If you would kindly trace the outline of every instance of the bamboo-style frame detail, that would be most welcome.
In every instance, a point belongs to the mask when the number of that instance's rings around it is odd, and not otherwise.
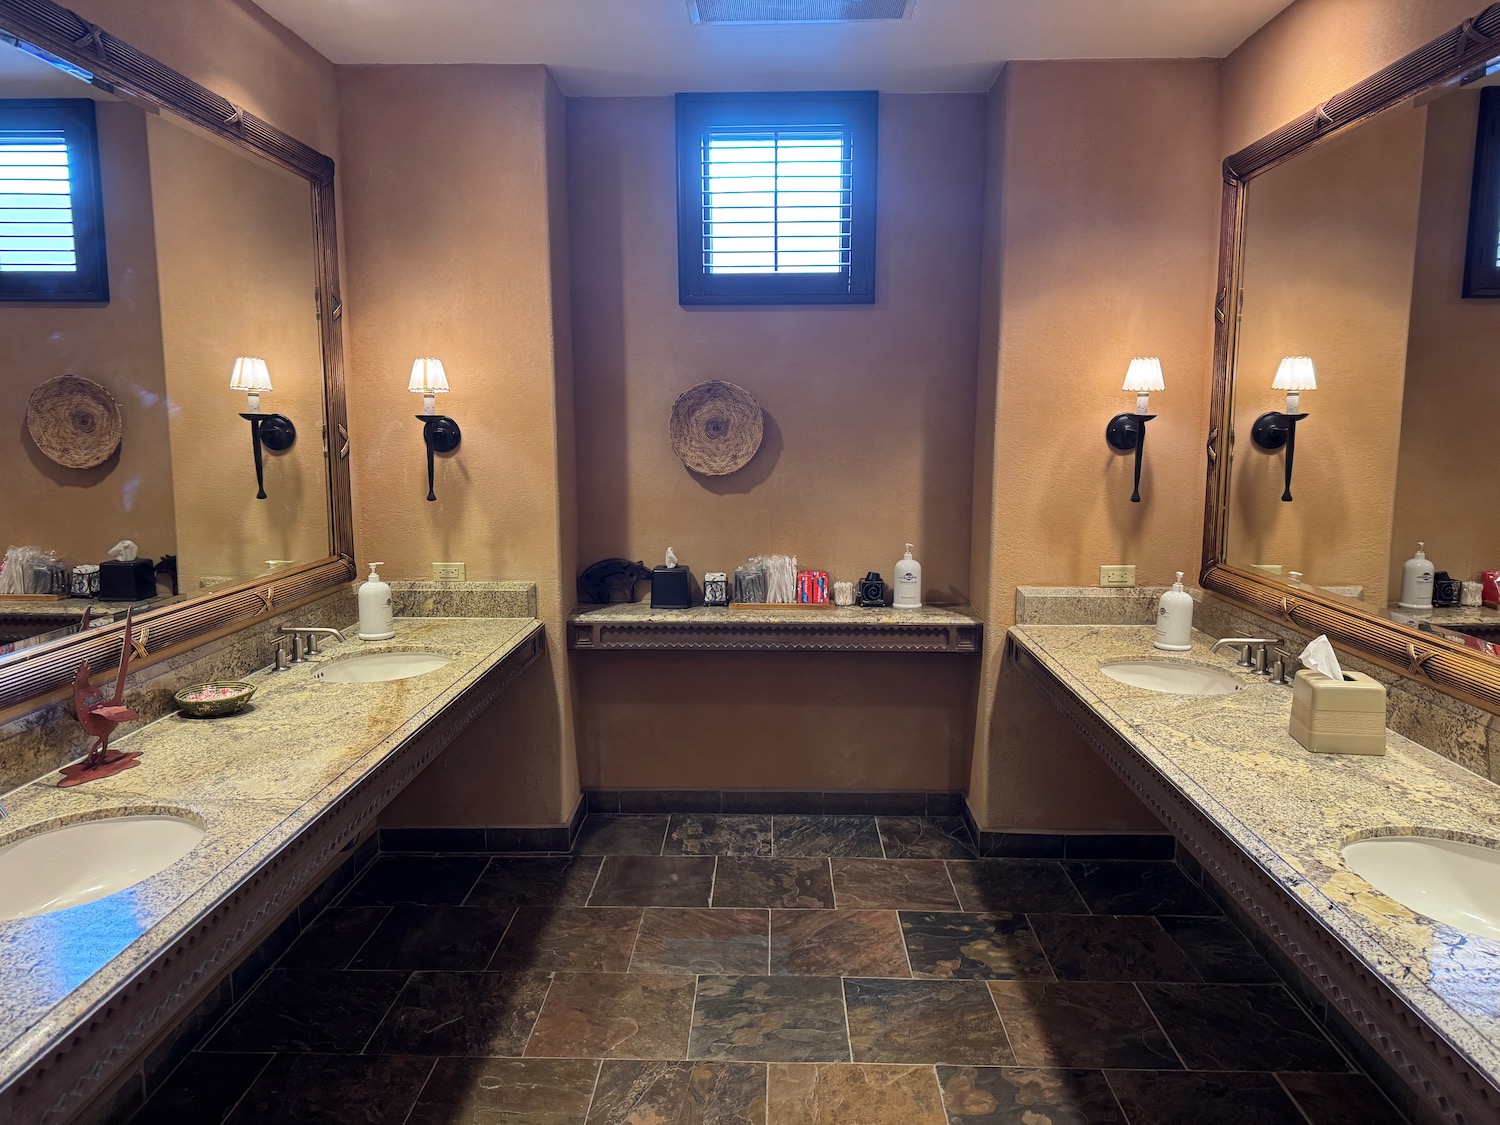
[[[317,308],[324,373],[324,440],[327,462],[332,555],[161,607],[136,618],[135,666],[142,667],[305,602],[353,579],[355,572],[334,195],[334,162],[324,155],[51,0],[0,0],[0,28],[75,64],[132,95],[187,120],[221,138],[306,179],[310,187],[316,261]],[[40,645],[0,665],[0,721],[62,696],[85,658],[98,675],[108,675],[118,666],[124,624],[117,624]]]
[[[1338,598],[1276,581],[1261,573],[1228,564],[1224,559],[1229,477],[1233,454],[1230,365],[1234,350],[1243,243],[1246,186],[1254,177],[1374,115],[1475,69],[1500,54],[1500,6],[1500,2],[1224,160],[1219,279],[1215,307],[1214,374],[1210,421],[1201,585],[1268,617],[1276,618],[1309,635],[1325,632],[1336,645],[1489,711],[1500,713],[1500,660],[1354,607]]]

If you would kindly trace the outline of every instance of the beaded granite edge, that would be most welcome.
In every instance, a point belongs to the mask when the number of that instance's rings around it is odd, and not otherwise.
[[[793,608],[729,610],[723,607],[695,606],[688,609],[654,609],[646,602],[605,605],[580,605],[569,616],[569,622],[613,625],[662,624],[700,625],[706,623],[753,625],[891,625],[982,624],[984,620],[967,607],[925,607],[918,609],[840,607],[801,610]]]

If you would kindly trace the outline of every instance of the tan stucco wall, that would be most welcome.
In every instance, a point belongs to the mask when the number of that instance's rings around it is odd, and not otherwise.
[[[754,554],[795,553],[801,565],[853,580],[874,569],[890,580],[904,541],[915,542],[928,599],[960,603],[968,598],[979,221],[984,124],[982,98],[962,95],[886,95],[880,105],[876,303],[867,306],[683,308],[678,299],[673,100],[668,98],[576,99],[569,101],[574,336],[577,368],[579,562],[618,555],[656,565],[669,544],[696,575],[732,569]],[[966,660],[752,654],[684,659],[653,654],[581,654],[574,662],[579,675],[581,767],[586,784],[613,787],[947,789],[961,782],[975,662]],[[671,451],[666,424],[674,398],[691,385],[714,377],[747,387],[766,412],[766,437],[747,468],[718,480],[691,475]]]
[[[341,67],[338,73],[344,161],[345,281],[356,536],[361,559],[385,560],[390,578],[428,577],[432,561],[466,561],[468,579],[534,579],[549,640],[549,669],[516,686],[402,796],[389,814],[392,823],[557,824],[577,802],[562,617],[573,601],[574,572],[565,522],[570,418],[558,412],[570,396],[567,348],[557,337],[560,209],[563,142],[560,98],[544,68],[472,66]],[[462,427],[463,445],[438,465],[435,503],[427,503],[419,398],[405,390],[413,358],[422,354],[443,359],[452,389],[439,403]]]

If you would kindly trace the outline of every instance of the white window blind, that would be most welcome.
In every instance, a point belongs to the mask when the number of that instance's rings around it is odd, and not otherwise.
[[[851,259],[852,143],[847,129],[795,126],[770,128],[718,127],[704,133],[701,148],[702,261],[705,271],[716,274],[835,274],[849,271]]]
[[[67,142],[61,130],[41,129],[33,130],[0,130],[0,273],[69,273],[77,271],[71,173]]]

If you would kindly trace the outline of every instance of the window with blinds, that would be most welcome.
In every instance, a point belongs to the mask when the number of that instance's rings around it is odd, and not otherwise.
[[[86,99],[58,100],[0,100],[0,300],[107,301],[94,102]]]
[[[778,95],[678,95],[680,301],[685,304],[849,303],[873,301],[876,95],[871,93]]]

